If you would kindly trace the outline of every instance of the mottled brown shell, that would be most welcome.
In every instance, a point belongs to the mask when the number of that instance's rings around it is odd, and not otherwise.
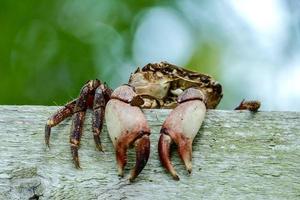
[[[222,86],[210,76],[178,67],[174,65],[164,62],[160,62],[162,63],[148,64],[142,68],[138,68],[131,76],[129,80],[129,85],[133,86],[137,94],[142,96],[145,103],[141,106],[144,108],[174,108],[177,104],[177,98],[181,93],[187,89],[192,87],[200,90],[204,94],[207,108],[211,109],[216,108],[220,101],[223,95],[222,92]]]

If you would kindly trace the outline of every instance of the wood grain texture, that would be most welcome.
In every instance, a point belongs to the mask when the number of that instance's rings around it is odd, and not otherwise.
[[[117,175],[115,156],[112,144],[109,139],[105,124],[102,138],[105,153],[96,151],[91,128],[91,113],[89,112],[85,121],[84,132],[79,152],[82,170],[74,169],[71,159],[69,143],[70,119],[53,128],[50,143],[50,150],[44,145],[44,127],[46,120],[58,107],[32,106],[0,106],[0,199],[27,199],[33,195],[32,187],[37,186],[36,193],[44,195],[39,199],[300,199],[300,112],[260,112],[253,114],[247,111],[231,111],[209,110],[203,125],[195,139],[193,146],[193,174],[189,176],[179,158],[176,151],[172,154],[172,159],[181,180],[177,182],[162,168],[158,159],[157,146],[160,127],[170,110],[144,110],[152,131],[151,138],[151,154],[147,165],[135,182],[130,184],[126,178],[120,179]],[[131,149],[127,166],[126,175],[129,175],[129,169],[134,165],[134,151]]]

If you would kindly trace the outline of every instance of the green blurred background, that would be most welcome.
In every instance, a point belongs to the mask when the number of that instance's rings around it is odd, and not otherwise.
[[[108,83],[113,88],[127,81],[130,74],[137,66],[143,66],[150,62],[166,61],[198,71],[210,74],[222,84],[224,89],[224,97],[219,109],[233,109],[243,98],[262,100],[263,110],[300,110],[300,1],[294,0],[247,0],[243,1],[231,0],[208,1],[186,0],[163,1],[131,0],[124,1],[110,0],[54,0],[50,1],[30,0],[23,1],[11,0],[1,0],[0,7],[0,104],[28,104],[61,105],[77,96],[81,87],[87,80],[97,78]]]

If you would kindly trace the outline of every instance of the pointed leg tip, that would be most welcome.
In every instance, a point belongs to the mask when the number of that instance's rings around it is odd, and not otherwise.
[[[97,135],[94,135],[94,139],[96,148],[98,151],[104,152],[104,148],[103,147],[100,139],[99,134],[95,134]],[[97,132],[96,130],[95,132]]]
[[[166,170],[170,173],[174,180],[179,181],[180,179],[177,173],[174,168],[172,169],[169,171],[170,170]]]
[[[74,161],[74,165],[76,169],[81,169],[81,167],[78,159],[74,160],[72,161]]]
[[[192,172],[192,166],[191,162],[189,162],[184,165],[186,165],[186,169],[190,175]]]
[[[104,147],[103,149],[102,145],[96,145],[96,149],[99,151],[104,153]]]
[[[129,182],[132,183],[134,182],[134,179],[129,178]]]
[[[50,147],[49,141],[48,137],[47,139],[46,137],[44,141],[46,146],[49,147]]]
[[[129,182],[131,183],[134,182],[134,181],[136,177],[137,176],[132,176],[132,174],[129,178]]]
[[[172,175],[174,180],[177,181],[181,180],[180,179],[178,175],[176,174],[174,175]]]
[[[124,177],[124,172],[122,168],[120,167],[118,167],[118,176],[122,178]]]
[[[105,153],[105,152],[103,148],[97,150],[101,152],[104,153]]]
[[[78,169],[82,169],[80,165],[76,165],[75,163],[75,168]]]
[[[45,141],[46,146],[49,150],[50,148],[49,140],[48,142]]]
[[[71,152],[74,165],[76,169],[81,169],[80,164],[78,153],[78,145],[76,145],[72,144],[71,147]]]
[[[129,181],[132,182],[138,177],[139,173],[140,170],[138,170],[134,168],[135,169],[132,169],[130,174]]]
[[[51,127],[47,124],[46,123],[45,130],[45,144],[49,147],[50,136],[51,132]]]

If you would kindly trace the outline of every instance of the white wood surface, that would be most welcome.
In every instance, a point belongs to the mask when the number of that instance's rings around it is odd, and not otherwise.
[[[44,194],[39,199],[300,199],[300,112],[259,112],[254,114],[247,111],[231,111],[209,110],[203,125],[194,141],[193,148],[193,173],[189,176],[180,160],[176,151],[172,155],[172,159],[181,180],[176,182],[165,171],[158,160],[157,147],[160,127],[170,110],[144,110],[151,127],[151,154],[147,165],[135,182],[130,184],[126,178],[120,179],[117,175],[115,156],[112,145],[107,134],[105,124],[102,136],[102,141],[105,148],[105,153],[96,151],[91,130],[91,112],[87,116],[80,151],[81,170],[74,169],[71,159],[69,144],[70,119],[53,128],[50,142],[51,150],[47,149],[44,143],[44,127],[46,120],[58,107],[34,106],[0,106],[0,199],[27,199],[33,195],[32,187],[37,186],[36,194]],[[126,174],[128,175],[134,161],[134,151],[130,151]]]

